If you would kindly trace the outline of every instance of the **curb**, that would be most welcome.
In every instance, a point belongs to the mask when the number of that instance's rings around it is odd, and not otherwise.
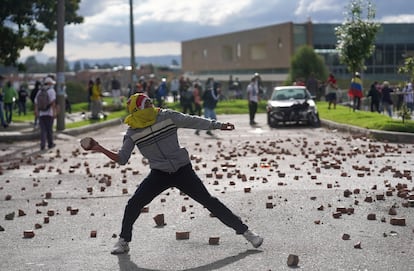
[[[367,136],[379,141],[384,141],[396,143],[405,143],[414,144],[414,133],[394,132],[377,130],[373,130],[359,127],[342,124],[334,122],[329,120],[325,120],[321,119],[321,125],[330,129],[336,129],[348,133]]]

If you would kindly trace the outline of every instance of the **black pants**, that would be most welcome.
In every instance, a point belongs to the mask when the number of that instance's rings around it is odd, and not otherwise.
[[[359,97],[354,96],[353,101],[353,111],[358,110],[360,110],[361,102],[361,98]]]
[[[194,112],[193,107],[191,103],[182,103],[182,111],[184,114],[188,114],[187,113],[191,115],[194,115]]]
[[[371,107],[370,105],[371,112],[376,112],[380,113],[380,102],[378,101],[371,101]]]
[[[131,241],[132,235],[133,225],[141,213],[141,209],[151,202],[155,197],[167,189],[173,187],[177,188],[190,197],[202,205],[218,218],[221,222],[235,230],[237,234],[242,234],[249,228],[235,214],[216,198],[211,195],[201,181],[192,168],[191,163],[179,169],[177,172],[171,174],[158,170],[152,169],[149,175],[143,181],[129,200],[125,209],[122,224],[122,228],[120,236],[127,242]]]
[[[41,141],[40,142],[40,149],[44,149],[47,142],[48,148],[52,148],[54,144],[53,139],[53,125],[54,119],[52,116],[44,115],[46,116],[41,116],[39,117],[40,137]]]
[[[250,123],[253,123],[255,118],[255,115],[257,111],[258,103],[256,102],[249,101],[249,113]]]

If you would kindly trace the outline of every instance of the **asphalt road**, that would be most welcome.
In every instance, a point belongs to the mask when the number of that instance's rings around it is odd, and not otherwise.
[[[412,171],[414,163],[414,145],[375,142],[367,138],[324,128],[288,127],[269,129],[265,123],[265,115],[258,115],[259,127],[250,127],[246,115],[219,116],[219,120],[232,122],[237,126],[234,131],[215,131],[215,138],[202,133],[197,137],[192,130],[180,130],[181,143],[192,155],[193,165],[211,193],[218,197],[246,222],[254,230],[266,239],[260,249],[254,249],[241,237],[209,215],[208,211],[175,189],[168,190],[150,203],[148,213],[142,213],[135,226],[129,255],[114,256],[109,253],[118,236],[124,207],[129,197],[150,169],[137,151],[126,166],[115,165],[102,155],[81,150],[79,142],[83,136],[93,136],[103,144],[115,150],[120,146],[125,125],[117,125],[74,136],[59,134],[56,149],[39,153],[38,142],[22,141],[14,144],[0,143],[0,216],[0,226],[5,230],[0,232],[0,270],[189,270],[195,271],[220,270],[414,270],[414,207],[407,207],[409,199],[401,197],[405,190],[413,190]],[[295,267],[286,266],[290,253],[299,256],[299,264]],[[158,214],[164,214],[166,225],[158,228],[152,218]],[[190,231],[190,240],[176,240],[175,234],[180,231]],[[405,226],[391,225],[391,219],[405,218]],[[208,245],[209,237],[220,237],[219,245]],[[24,230],[34,230],[34,238],[23,238]],[[14,212],[14,220],[6,220],[5,216]],[[334,214],[344,210],[340,218],[334,218]],[[367,220],[368,214],[375,215],[375,220]],[[349,235],[349,240],[343,240],[344,233]],[[349,190],[352,194],[345,196],[344,190]],[[396,214],[388,214],[392,206]],[[96,237],[91,237],[92,231],[96,231]]]

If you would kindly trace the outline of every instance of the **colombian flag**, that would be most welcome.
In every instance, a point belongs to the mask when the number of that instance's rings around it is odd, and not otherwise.
[[[362,98],[363,97],[362,88],[362,80],[358,77],[354,77],[351,82],[351,84],[350,88],[348,92],[348,94],[351,98],[356,97]]]

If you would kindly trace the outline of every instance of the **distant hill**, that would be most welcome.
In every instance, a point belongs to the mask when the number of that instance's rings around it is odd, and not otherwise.
[[[158,66],[171,66],[173,63],[173,61],[177,62],[180,67],[181,65],[181,55],[166,55],[162,56],[157,56],[145,57],[137,56],[136,61],[138,65],[145,64],[152,64]],[[69,61],[70,68],[73,68],[75,62],[80,61],[82,65],[87,63],[89,66],[108,64],[112,65],[129,66],[130,64],[130,57],[119,57],[117,58],[93,59],[81,59],[73,61]],[[46,55],[42,53],[38,53],[33,55],[35,57],[37,62],[42,63],[46,63],[51,57]],[[27,57],[20,59],[23,63],[26,61]]]
[[[136,61],[138,65],[147,64],[152,64],[158,66],[172,66],[173,62],[177,62],[180,67],[181,65],[181,55],[165,55],[163,56],[140,57],[140,56],[136,57]],[[79,61],[83,64],[87,63],[91,66],[98,64],[99,65],[109,64],[113,65],[128,66],[130,65],[130,57],[121,57],[119,58],[94,59],[82,59],[75,61],[69,61],[70,66],[73,68],[74,63]]]

